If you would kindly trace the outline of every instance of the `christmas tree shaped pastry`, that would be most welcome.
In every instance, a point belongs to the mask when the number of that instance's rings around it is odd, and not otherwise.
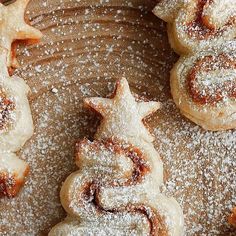
[[[38,40],[42,37],[42,33],[38,30],[32,27],[25,22],[25,10],[30,0],[18,0],[13,3],[7,6],[0,3],[0,47],[6,48],[8,50],[7,65],[9,67],[17,67],[18,64],[15,57],[15,53],[11,44],[17,40]]]
[[[28,164],[18,158],[15,152],[19,150],[24,144],[33,134],[33,123],[29,103],[27,97],[30,89],[24,81],[24,80],[16,76],[9,76],[8,71],[13,67],[17,66],[14,49],[12,44],[16,41],[21,40],[36,40],[40,39],[42,35],[40,31],[28,25],[25,21],[25,10],[29,1],[30,0],[18,0],[7,6],[0,3],[0,64],[1,68],[0,79],[0,197],[5,196],[12,197],[16,195],[24,181],[29,169]]]
[[[0,64],[1,68],[0,81],[0,196],[7,196],[11,197],[16,195],[24,181],[24,178],[28,172],[28,165],[19,159],[14,152],[18,151],[33,134],[33,123],[29,103],[27,97],[30,90],[24,80],[16,76],[9,77],[6,64],[7,52],[5,49],[0,48]]]
[[[163,180],[163,166],[160,158],[152,143],[153,137],[143,123],[143,119],[154,112],[159,108],[159,103],[155,102],[145,102],[137,101],[131,93],[126,79],[121,79],[117,84],[116,89],[112,98],[93,98],[85,99],[86,105],[102,115],[102,120],[95,136],[95,140],[91,141],[84,139],[77,144],[76,163],[79,170],[68,177],[61,190],[61,202],[68,215],[65,221],[55,226],[49,234],[50,236],[79,235],[164,235],[183,235],[183,217],[181,208],[173,198],[168,198],[161,194],[159,188]]]
[[[154,10],[155,14],[162,19],[167,22],[169,39],[170,43],[175,51],[181,55],[180,60],[176,63],[171,72],[171,92],[175,103],[183,115],[206,130],[210,130],[214,131],[232,129],[236,127],[236,120],[235,116],[236,108],[236,79],[235,81],[236,66],[235,62],[236,56],[236,41],[234,40],[236,36],[236,2],[231,0],[206,0],[202,1],[196,0],[160,0]]]
[[[235,0],[206,0],[202,1],[196,0],[160,0],[154,10],[155,15],[167,22],[168,30],[169,40],[174,50],[179,54],[187,54],[206,49],[212,46],[220,45],[226,41],[234,39],[236,36],[236,7]]]

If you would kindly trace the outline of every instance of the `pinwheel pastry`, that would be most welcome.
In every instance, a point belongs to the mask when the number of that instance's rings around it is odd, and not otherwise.
[[[232,41],[205,51],[200,52],[194,55],[181,57],[177,64],[174,67],[171,72],[171,91],[175,102],[183,114],[191,120],[206,129],[211,130],[222,130],[234,128],[236,127],[236,41]]]
[[[29,41],[33,42],[34,40],[38,40],[42,37],[42,33],[40,31],[29,25],[25,21],[25,10],[30,0],[18,0],[13,3],[6,6],[0,3],[0,46],[8,50],[7,63],[8,68],[13,67],[17,67],[18,65],[15,55],[15,48],[16,44],[12,47],[13,42],[25,41]]]
[[[14,196],[17,192],[24,179],[24,177],[27,173],[28,167],[24,162],[19,160],[13,152],[18,151],[31,136],[33,133],[33,125],[29,103],[27,97],[30,90],[23,79],[15,76],[9,77],[6,65],[7,50],[0,48],[0,65],[1,69],[0,80],[0,195]]]
[[[68,217],[64,221],[53,228],[49,234],[50,236],[75,235],[157,235],[183,235],[183,217],[181,208],[173,198],[168,198],[161,194],[159,188],[163,180],[163,166],[160,158],[152,143],[153,139],[146,126],[144,126],[143,119],[154,112],[159,108],[159,103],[155,102],[147,102],[137,101],[131,93],[126,79],[121,79],[118,83],[113,98],[92,98],[84,100],[86,105],[102,115],[102,120],[95,136],[95,141],[84,140],[80,141],[77,145],[76,165],[80,168],[77,172],[71,174],[64,183],[61,192],[61,201],[63,206],[68,213]]]
[[[236,4],[234,0],[164,0],[160,0],[153,12],[157,15],[157,16],[167,22],[168,28],[169,40],[174,50],[179,54],[184,54],[191,53],[208,48],[214,45],[219,45],[228,40],[231,40],[236,37]]]

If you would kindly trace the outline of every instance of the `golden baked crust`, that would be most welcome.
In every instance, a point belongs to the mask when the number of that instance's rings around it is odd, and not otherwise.
[[[225,41],[234,39],[236,35],[236,5],[230,0],[191,0],[187,1],[181,0],[161,0],[154,10],[154,14],[167,22],[168,22],[168,28],[169,40],[173,49],[179,54],[184,54],[193,53],[197,51],[206,49],[224,43]]]
[[[13,153],[0,153],[0,197],[6,197],[4,196],[11,197],[15,197],[20,190],[25,181],[25,177],[27,176],[29,171],[29,167],[27,163],[21,160]]]
[[[20,158],[29,163],[31,170],[25,186],[17,197],[10,200],[1,198],[0,211],[0,227],[2,236],[15,236],[15,231],[20,235],[33,235],[42,236],[47,235],[51,227],[63,220],[66,216],[59,199],[60,186],[67,176],[77,169],[74,160],[74,149],[76,141],[84,137],[92,138],[99,122],[98,116],[83,108],[83,98],[98,96],[104,97],[112,91],[116,80],[122,75],[128,79],[132,91],[150,100],[162,101],[162,108],[149,119],[145,120],[156,140],[155,145],[163,161],[165,171],[164,175],[166,187],[163,191],[175,197],[183,207],[185,215],[186,235],[235,235],[234,230],[227,225],[228,209],[232,208],[232,202],[235,202],[235,181],[234,158],[236,154],[234,143],[235,131],[215,132],[206,132],[180,115],[171,97],[169,83],[169,72],[177,58],[169,46],[165,24],[151,13],[157,1],[149,0],[133,0],[105,1],[89,0],[74,1],[68,0],[32,0],[28,8],[30,23],[37,28],[42,29],[45,36],[43,41],[38,45],[21,47],[17,54],[22,68],[15,71],[21,78],[25,78],[32,89],[30,101],[35,128],[34,134],[18,154]]]
[[[129,88],[127,80],[122,78],[117,83],[113,99],[103,98],[91,98],[85,99],[85,104],[97,112],[102,115],[102,120],[95,136],[95,141],[91,142],[87,140],[80,142],[77,147],[76,164],[80,170],[73,173],[67,178],[62,187],[60,196],[62,204],[68,215],[65,221],[54,227],[49,234],[50,236],[67,235],[129,235],[182,236],[184,232],[183,215],[181,208],[173,198],[168,198],[160,193],[160,186],[163,181],[162,173],[163,169],[161,160],[152,143],[153,138],[143,123],[143,119],[154,112],[159,108],[160,104],[156,102],[136,102]]]
[[[0,65],[1,69],[0,80],[0,120],[1,124],[0,129],[0,177],[1,181],[0,188],[0,196],[14,197],[16,195],[24,181],[29,169],[28,165],[23,161],[17,158],[16,152],[18,151],[33,134],[33,123],[29,103],[27,97],[30,90],[24,80],[16,76],[9,77],[6,63],[7,53],[5,49],[0,48]]]
[[[171,91],[174,100],[181,113],[191,120],[205,129],[214,131],[231,129],[236,127],[236,79],[235,75],[236,71],[235,59],[236,55],[236,48],[234,39],[236,35],[236,4],[230,7],[231,1],[227,0],[214,0],[210,1],[194,0],[189,1],[177,0],[172,1],[168,0],[162,0],[157,5],[153,12],[167,22],[167,29],[169,36],[169,40],[174,50],[182,56],[171,71]]]
[[[236,44],[234,41],[227,43],[220,46],[188,56],[182,56],[171,72],[171,90],[173,98],[177,106],[186,117],[207,130],[222,130],[231,129],[236,127],[236,66],[235,62],[236,58]]]
[[[16,76],[9,76],[9,70],[17,64],[12,44],[17,40],[38,39],[42,36],[41,32],[25,23],[24,14],[25,16],[25,10],[29,0],[18,0],[7,6],[0,3],[0,197],[4,196],[13,197],[16,195],[24,181],[29,169],[28,165],[25,162],[18,159],[16,153],[33,134],[33,123],[29,104],[27,96],[30,90],[24,80]]]
[[[16,48],[17,42],[21,41],[38,40],[42,37],[42,33],[38,30],[31,26],[26,23],[25,16],[25,10],[30,0],[18,0],[6,6],[0,3],[0,47],[7,49],[8,53],[7,60],[7,64],[8,68],[12,67],[13,68],[18,67],[18,63],[17,63],[15,50]],[[14,41],[16,44],[12,45]]]

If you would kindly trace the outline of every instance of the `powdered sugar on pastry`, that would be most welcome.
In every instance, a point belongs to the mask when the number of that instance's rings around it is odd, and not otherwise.
[[[161,160],[152,143],[153,138],[143,123],[143,119],[155,111],[159,108],[159,103],[153,102],[137,102],[131,93],[126,79],[121,79],[117,84],[116,90],[112,99],[104,98],[95,98],[85,99],[85,104],[96,111],[101,114],[103,118],[95,136],[95,141],[83,140],[78,143],[76,161],[79,170],[69,176],[63,185],[61,192],[61,201],[63,206],[67,212],[68,216],[65,221],[54,227],[49,234],[51,236],[58,235],[178,235],[183,235],[183,216],[181,208],[173,198],[168,198],[161,194],[159,188],[163,181],[163,169]]]
[[[170,42],[175,51],[182,55],[180,59],[173,68],[171,74],[171,90],[174,101],[178,107],[185,116],[205,129],[212,130],[222,130],[231,129],[236,127],[236,67],[235,61],[236,57],[236,45],[235,41],[229,41],[234,39],[236,35],[236,1],[220,0],[207,0],[177,1],[173,2],[173,7],[174,13],[168,11],[168,7],[171,3],[167,1],[160,1],[154,11],[156,15],[168,22],[168,30]]]
[[[33,123],[31,113],[27,96],[30,90],[22,78],[14,76],[10,77],[7,70],[6,61],[7,54],[6,50],[1,48],[0,51],[0,65],[1,69],[0,80],[0,197],[5,195],[10,197],[15,196],[24,181],[24,178],[28,171],[28,167],[26,163],[19,160],[13,152],[17,152],[33,134]]]
[[[156,7],[155,7],[153,11],[155,15],[156,15],[160,18],[169,23],[172,23],[175,19],[180,9],[181,8],[185,5],[184,4],[188,3],[191,0],[160,0]]]
[[[219,45],[223,43],[227,40],[231,40],[235,38],[236,34],[236,19],[235,8],[236,4],[235,0],[216,0],[212,1],[208,0],[192,0],[186,1],[182,0],[170,1],[160,1],[154,10],[154,14],[167,22],[168,22],[168,28],[169,40],[174,50],[179,54],[186,54],[209,48],[215,45]],[[168,9],[168,6],[172,6],[173,11]],[[230,3],[232,6],[229,7]]]
[[[5,50],[1,50],[0,61],[1,70],[0,81],[0,119],[1,128],[0,131],[0,148],[1,152],[14,152],[18,151],[31,136],[33,133],[33,124],[29,104],[27,96],[30,90],[24,80],[20,78],[15,76],[9,77],[7,70],[6,63],[6,53],[4,54]]]
[[[21,187],[25,180],[25,176],[28,174],[29,168],[27,163],[19,159],[14,153],[7,152],[5,153],[0,153],[0,196],[7,196],[12,197],[16,195]]]
[[[42,33],[38,30],[33,27],[32,27],[25,22],[25,10],[30,0],[18,0],[13,3],[7,6],[4,6],[4,5],[0,3],[0,46],[6,48],[8,51],[7,62],[7,66],[10,67],[15,67],[18,65],[15,57],[15,53],[13,49],[12,48],[12,43],[17,40],[30,40],[28,39],[38,40],[42,37]]]
[[[9,77],[8,68],[16,66],[16,62],[14,50],[12,50],[12,43],[17,40],[38,39],[42,36],[41,32],[25,23],[24,14],[25,16],[25,9],[29,1],[30,0],[17,0],[17,1],[7,6],[0,3],[0,65],[1,69],[0,78],[0,196],[5,196],[12,197],[16,195],[24,181],[24,179],[28,172],[28,165],[24,162],[18,159],[14,152],[18,151],[33,134],[33,123],[29,104],[27,96],[30,91],[30,89],[24,81],[24,80],[16,76]]]
[[[236,42],[232,41],[224,44],[221,46],[214,47],[210,50],[204,51],[188,57],[181,57],[179,61],[171,71],[171,89],[174,101],[184,115],[196,123],[209,130],[221,130],[230,129],[236,127],[236,66],[235,62],[236,58]]]
[[[95,1],[74,1],[67,0],[39,1],[35,0],[31,2],[28,9],[31,22],[41,28],[47,36],[39,46],[34,45],[20,48],[18,52],[20,64],[25,66],[16,71],[32,88],[31,103],[35,125],[35,134],[19,153],[20,157],[29,163],[32,171],[22,192],[15,199],[1,199],[0,227],[2,236],[13,236],[17,233],[22,236],[37,235],[45,235],[51,227],[66,216],[60,204],[58,191],[65,178],[76,169],[74,161],[74,142],[83,137],[93,137],[99,118],[82,108],[82,98],[96,96],[103,97],[112,91],[117,76],[126,76],[133,91],[143,97],[162,102],[162,108],[146,121],[155,135],[155,146],[163,160],[165,173],[166,195],[175,196],[184,209],[187,236],[202,235],[236,235],[227,223],[227,217],[236,202],[234,194],[236,175],[234,170],[236,153],[235,146],[236,131],[231,130],[224,132],[208,132],[188,121],[179,114],[170,96],[168,72],[173,62],[177,59],[168,45],[165,30],[165,25],[150,12],[156,1],[143,0]]]
[[[234,0],[213,0],[213,1],[206,2],[208,3],[204,6],[203,13],[203,20],[206,25],[210,28],[214,29],[218,29],[222,27],[227,24],[229,24],[233,22],[235,22],[236,14],[236,1]]]

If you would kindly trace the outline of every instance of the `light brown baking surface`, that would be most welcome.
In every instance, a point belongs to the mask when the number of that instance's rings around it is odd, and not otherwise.
[[[187,236],[198,235],[236,235],[235,231],[227,224],[227,218],[232,208],[236,203],[236,150],[235,146],[236,138],[236,131],[218,132],[214,133],[204,131],[181,116],[176,108],[170,96],[169,79],[169,71],[177,57],[169,47],[164,23],[155,17],[150,11],[154,6],[156,1],[152,0],[62,0],[32,0],[29,6],[30,17],[34,26],[42,30],[44,38],[38,46],[21,47],[19,51],[19,60],[22,66],[16,73],[25,79],[32,89],[31,104],[35,127],[35,134],[20,152],[20,156],[30,164],[31,170],[27,183],[17,198],[11,200],[5,199],[0,200],[0,236],[27,235],[46,235],[51,226],[62,220],[65,214],[59,203],[59,191],[63,180],[75,169],[74,160],[74,144],[77,139],[85,137],[92,137],[98,123],[97,117],[82,107],[82,101],[83,97],[100,96],[105,96],[112,90],[115,80],[123,76],[129,80],[132,90],[140,95],[163,103],[163,108],[154,115],[148,122],[156,138],[155,144],[163,159],[165,172],[166,193],[174,196],[184,208]]]

